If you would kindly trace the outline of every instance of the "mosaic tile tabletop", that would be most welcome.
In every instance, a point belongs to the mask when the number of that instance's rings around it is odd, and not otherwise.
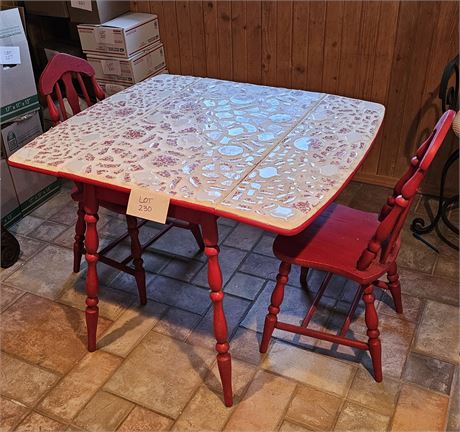
[[[176,200],[200,204],[219,214],[245,218],[247,222],[260,223],[283,231],[292,230],[306,223],[341,187],[361,162],[376,136],[384,114],[384,107],[380,104],[320,93],[185,76],[159,75],[131,87],[104,100],[46,132],[15,153],[9,160],[20,165],[51,171],[60,177],[78,176],[125,188],[143,187],[167,194]]]

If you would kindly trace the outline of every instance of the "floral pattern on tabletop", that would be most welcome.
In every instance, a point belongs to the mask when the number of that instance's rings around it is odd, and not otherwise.
[[[127,188],[146,187],[184,201],[196,203],[289,230],[300,225],[311,217],[319,206],[334,194],[362,159],[376,134],[383,117],[384,107],[378,104],[318,93],[193,77],[169,75],[159,75],[114,95],[64,122],[37,138],[12,156],[12,161],[33,167],[45,169],[64,177],[72,174]]]
[[[224,209],[229,210],[233,213],[238,212],[242,217],[255,212],[266,224],[279,225],[279,220],[283,219],[292,227],[298,226],[307,220],[309,216],[333,197],[362,160],[378,130],[382,120],[383,107],[368,102],[331,95],[327,95],[309,117],[292,130],[282,142],[274,148],[266,158],[252,171],[220,205]]]

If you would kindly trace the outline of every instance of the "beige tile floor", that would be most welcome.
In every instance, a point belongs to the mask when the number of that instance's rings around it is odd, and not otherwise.
[[[412,237],[406,227],[399,262],[406,313],[398,317],[387,294],[377,291],[383,347],[384,381],[378,385],[371,378],[369,354],[277,331],[267,355],[259,355],[258,343],[278,264],[271,251],[273,235],[227,220],[220,220],[221,256],[226,296],[225,302],[233,359],[235,406],[224,408],[211,334],[212,312],[207,290],[205,257],[198,252],[192,236],[184,230],[172,230],[144,254],[148,276],[148,306],[139,307],[133,278],[100,264],[100,311],[98,351],[87,353],[84,317],[84,263],[80,274],[72,274],[72,243],[75,208],[66,187],[56,196],[13,227],[23,249],[19,263],[0,273],[1,281],[1,431],[153,431],[176,430],[199,431],[416,430],[460,430],[459,399],[459,329],[458,255],[432,234],[426,237],[441,250],[439,255]],[[335,276],[311,325],[316,328],[336,329],[353,295],[354,284]],[[351,183],[339,200],[354,207],[376,211],[387,197],[388,189]],[[281,315],[285,321],[297,323],[312,297],[299,287],[299,269],[293,269]],[[99,225],[103,245],[124,230],[124,220],[102,210]],[[349,331],[359,338],[366,334],[361,307]],[[410,216],[423,215],[434,202],[420,197]],[[323,275],[313,271],[308,280],[314,293]],[[130,247],[126,242],[113,251],[114,256],[123,256]],[[154,224],[145,227],[140,235],[147,237],[158,229]]]

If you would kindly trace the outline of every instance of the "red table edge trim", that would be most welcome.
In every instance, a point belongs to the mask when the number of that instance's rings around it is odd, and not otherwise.
[[[170,203],[177,206],[186,208],[231,219],[246,224],[251,225],[276,234],[291,236],[295,235],[302,231],[320,215],[337,197],[345,188],[365,161],[377,138],[383,125],[384,117],[383,117],[378,129],[375,134],[373,139],[360,161],[341,186],[315,213],[313,217],[308,218],[304,223],[295,228],[289,229],[281,229],[278,227],[251,219],[243,216],[234,214],[226,211],[198,204],[171,198]],[[59,177],[74,181],[93,185],[129,194],[131,189],[120,186],[107,184],[101,181],[90,179],[72,174],[65,174],[41,168],[34,167],[20,163],[7,160],[8,165],[17,168]]]

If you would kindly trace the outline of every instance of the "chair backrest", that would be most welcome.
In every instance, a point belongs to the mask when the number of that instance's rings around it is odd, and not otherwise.
[[[78,95],[73,82],[73,75],[75,75],[79,84],[82,93],[87,105],[90,106],[92,103],[82,75],[89,78],[95,95],[98,100],[102,100],[105,96],[103,91],[95,79],[95,72],[92,66],[84,59],[66,54],[58,53],[52,57],[46,66],[39,79],[39,91],[42,96],[46,98],[48,108],[53,125],[59,124],[61,118],[66,121],[67,115],[63,98],[63,94],[59,81],[64,85],[65,95],[74,115],[80,113],[81,109]],[[59,111],[53,101],[53,90],[58,101],[60,110]]]
[[[366,248],[362,253],[357,263],[358,270],[366,270],[377,258],[380,253],[380,262],[384,264],[394,249],[416,193],[428,169],[437,153],[449,130],[456,113],[452,110],[448,110],[442,116],[437,123],[434,129],[427,139],[421,144],[411,162],[409,167],[395,186],[392,194],[387,200],[380,213],[379,218],[380,222],[373,236],[370,240]]]

